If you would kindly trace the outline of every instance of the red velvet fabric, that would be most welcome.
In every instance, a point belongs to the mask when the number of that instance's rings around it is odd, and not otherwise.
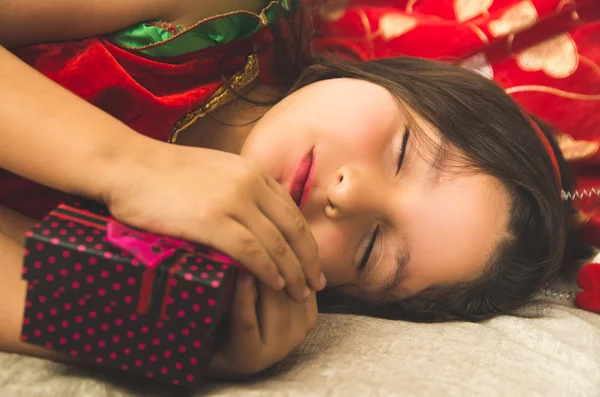
[[[188,113],[202,106],[223,83],[222,75],[230,76],[242,69],[246,62],[246,57],[231,55],[249,53],[256,47],[263,48],[272,38],[265,29],[251,39],[234,43],[218,49],[211,48],[178,58],[171,58],[168,62],[144,57],[123,49],[102,38],[95,38],[83,41],[37,45],[18,49],[13,52],[24,61],[54,81],[123,122],[135,130],[154,139],[167,141],[174,124]],[[35,218],[40,218],[65,199],[64,194],[0,170],[0,204]]]
[[[324,51],[333,51],[364,60],[405,55],[442,60],[464,60],[463,65],[474,69],[498,83],[527,110],[558,127],[561,133],[558,137],[562,152],[573,167],[578,178],[578,188],[588,191],[600,188],[600,1],[590,0],[332,0],[321,10],[317,24],[320,36],[314,47]],[[580,273],[578,281],[585,292],[579,294],[576,301],[580,307],[600,313],[600,264],[587,265]],[[600,246],[600,198],[593,194],[591,198],[575,201],[580,213],[583,234],[594,246]]]

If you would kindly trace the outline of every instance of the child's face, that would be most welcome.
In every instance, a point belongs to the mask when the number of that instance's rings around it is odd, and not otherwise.
[[[309,153],[313,152],[310,190],[303,200],[301,211],[307,220],[318,244],[322,268],[328,280],[328,286],[344,287],[349,292],[377,299],[382,293],[405,297],[437,284],[470,280],[481,274],[501,239],[506,237],[509,202],[508,195],[498,180],[484,174],[455,172],[444,168],[437,174],[433,165],[435,150],[431,150],[431,141],[440,143],[439,133],[413,114],[423,132],[411,131],[405,141],[406,128],[409,124],[407,112],[388,91],[376,85],[358,80],[338,79],[315,83],[291,95],[268,112],[253,129],[244,145],[242,155],[253,159],[265,168],[278,182],[291,191],[293,178],[299,166]],[[361,261],[376,227],[377,235],[365,267],[361,270]],[[398,172],[398,160],[406,140],[405,153]],[[401,262],[405,272],[396,272]],[[450,146],[449,151],[458,154],[458,149]]]

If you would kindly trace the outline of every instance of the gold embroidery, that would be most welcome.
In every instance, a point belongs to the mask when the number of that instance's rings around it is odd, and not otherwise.
[[[539,44],[533,46],[517,55],[517,64],[522,70],[531,72],[536,71],[542,71],[550,77],[559,78],[564,78],[568,77],[576,71],[578,66],[578,54],[575,42],[571,38],[568,34],[560,34]]]
[[[532,4],[530,0],[526,0],[506,10],[506,11],[500,18],[489,23],[488,28],[491,34],[495,37],[504,36],[510,33],[516,33],[532,26],[537,21],[538,15],[536,7]]]
[[[259,74],[259,64],[257,55],[250,55],[244,70],[233,76],[225,85],[215,92],[207,102],[199,108],[185,115],[180,121],[176,123],[171,132],[168,143],[176,143],[180,133],[192,125],[196,121],[236,98],[236,96],[233,91],[237,92],[246,88],[255,81]]]
[[[319,9],[319,16],[324,20],[331,22],[337,22],[345,15],[347,7],[349,0],[329,0],[324,3]]]
[[[467,23],[467,25],[478,37],[484,44],[488,44],[489,40],[487,36],[483,31],[483,30],[473,23]]]
[[[585,225],[592,217],[596,213],[592,214],[589,214],[582,211],[578,211],[575,216],[575,223],[580,226]]]
[[[516,35],[512,33],[508,35],[507,40],[507,53],[510,55],[512,55],[513,51],[513,44],[515,36]]]
[[[419,0],[409,0],[407,3],[406,8],[407,9],[405,9],[407,13],[412,13],[415,3]]]
[[[573,0],[561,0],[558,5],[557,8],[557,12],[559,12],[567,5],[575,5]]]
[[[600,95],[576,93],[566,91],[556,88],[547,86],[539,85],[524,85],[520,86],[516,86],[508,88],[505,91],[509,94],[513,94],[523,92],[538,92],[555,95],[564,98],[578,100],[592,101],[596,101],[600,100]]]
[[[374,38],[373,30],[369,19],[366,13],[363,9],[359,9],[359,13],[361,21],[363,25],[365,33],[365,38],[369,45],[370,53],[371,57],[375,58],[375,47],[373,42]]]
[[[586,159],[595,155],[600,147],[600,142],[581,140],[576,140],[566,134],[559,134],[554,138],[556,138],[558,145],[566,160],[574,161]]]
[[[384,40],[388,41],[398,37],[413,29],[417,26],[418,23],[416,18],[400,13],[386,13],[380,20],[379,26]]]
[[[493,0],[454,0],[454,9],[457,21],[461,23],[471,19],[485,12],[489,9],[493,2]]]
[[[579,58],[580,62],[585,64],[592,68],[596,74],[600,77],[600,66],[597,64],[592,60],[582,55],[579,55]]]

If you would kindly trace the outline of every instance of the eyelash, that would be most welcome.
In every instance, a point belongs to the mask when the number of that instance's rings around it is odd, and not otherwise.
[[[359,270],[363,270],[367,265],[369,260],[380,230],[378,225],[373,231],[370,236],[369,243],[365,249],[362,259],[359,266]],[[396,175],[400,171],[406,152],[406,148],[410,134],[410,130],[406,127],[404,134],[400,151],[397,158],[397,168]]]
[[[359,270],[363,270],[366,266],[369,260],[372,251],[374,247],[379,230],[379,226],[377,226],[373,231],[371,234],[370,238],[369,243],[366,248],[360,264],[359,266]]]

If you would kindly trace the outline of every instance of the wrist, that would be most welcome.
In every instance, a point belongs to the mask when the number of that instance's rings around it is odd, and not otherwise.
[[[122,139],[115,143],[110,149],[99,155],[95,167],[98,171],[94,174],[98,175],[97,183],[95,183],[92,191],[86,193],[87,196],[110,207],[111,203],[120,195],[125,194],[124,192],[132,187],[133,181],[142,180],[144,175],[149,173],[148,169],[151,165],[151,163],[158,146],[164,143],[152,139],[137,133],[129,134],[126,139]]]

